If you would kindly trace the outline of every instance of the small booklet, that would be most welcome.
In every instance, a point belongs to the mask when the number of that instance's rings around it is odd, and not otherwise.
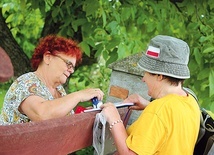
[[[128,107],[134,105],[134,103],[114,103],[114,104],[117,108]],[[92,108],[94,109],[88,109],[83,111],[86,112],[90,112],[97,111],[101,111],[101,109],[99,108]]]

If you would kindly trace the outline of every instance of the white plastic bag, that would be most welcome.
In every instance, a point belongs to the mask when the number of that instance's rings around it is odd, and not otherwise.
[[[93,129],[93,146],[95,150],[94,153],[94,155],[104,155],[105,138],[106,123],[106,119],[105,118],[101,113],[97,113],[95,119]]]

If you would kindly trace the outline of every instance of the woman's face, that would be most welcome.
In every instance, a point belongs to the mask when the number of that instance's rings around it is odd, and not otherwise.
[[[53,58],[52,61],[53,59],[52,68],[53,73],[52,73],[55,78],[55,82],[56,81],[61,84],[64,84],[69,76],[75,71],[76,58],[74,57],[68,56],[64,54],[55,54],[57,55],[52,55]]]
[[[158,85],[157,76],[159,75],[154,75],[149,73],[145,71],[144,75],[142,79],[142,81],[146,83],[148,88],[148,95],[153,98],[155,98],[158,90]]]

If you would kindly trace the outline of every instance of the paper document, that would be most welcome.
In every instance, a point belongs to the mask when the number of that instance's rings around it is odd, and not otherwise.
[[[117,108],[128,107],[134,105],[134,103],[114,103],[114,104]],[[102,109],[98,108],[92,108],[94,109],[88,109],[83,111],[86,112],[90,112],[95,111],[99,111]]]

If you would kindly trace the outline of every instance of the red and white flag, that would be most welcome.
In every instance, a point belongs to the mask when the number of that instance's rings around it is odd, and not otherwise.
[[[146,55],[154,58],[159,58],[160,52],[160,48],[155,47],[151,46],[149,46],[147,50]]]

